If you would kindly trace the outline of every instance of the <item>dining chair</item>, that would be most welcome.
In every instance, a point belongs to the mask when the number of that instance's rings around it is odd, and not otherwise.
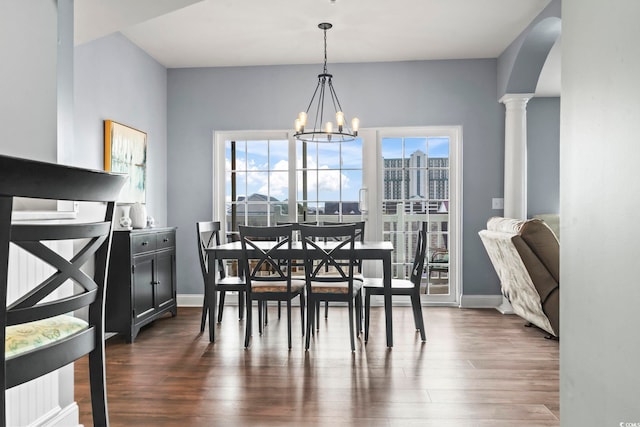
[[[242,276],[227,276],[224,264],[222,260],[218,260],[217,265],[218,274],[216,280],[216,289],[220,294],[218,305],[217,322],[221,323],[222,319],[226,292],[233,291],[238,291],[238,316],[241,321],[244,316],[244,294],[246,287],[246,282]],[[204,221],[196,223],[198,249],[200,265],[205,287],[207,282],[208,274],[208,253],[205,249],[212,246],[217,246],[221,244],[220,233],[221,225],[219,221]],[[210,308],[205,294],[205,298],[203,302],[200,331],[204,333],[207,315],[215,316],[216,307],[214,303]],[[213,313],[207,313],[212,309]]]
[[[0,425],[6,425],[6,390],[58,369],[88,354],[90,388],[93,422],[94,426],[107,426],[109,422],[105,377],[104,322],[105,285],[109,260],[115,205],[126,176],[0,155],[0,330],[4,341],[0,379],[3,389],[0,399]],[[28,221],[12,222],[12,214],[16,197],[38,199],[79,201],[99,218],[82,218],[32,223]],[[18,248],[24,251],[51,274],[39,284],[32,273],[21,278],[9,274],[9,254]],[[65,255],[71,241],[75,245],[73,255]],[[38,402],[25,402],[27,406]]]
[[[246,294],[247,314],[245,340],[245,347],[248,347],[252,333],[252,301],[257,301],[259,333],[263,334],[263,311],[266,315],[267,301],[285,301],[287,306],[288,349],[292,347],[291,313],[292,309],[292,299],[298,296],[300,302],[302,335],[304,335],[304,310],[305,306],[304,293],[304,280],[292,279],[291,256],[286,254],[286,261],[282,263],[283,257],[282,250],[291,250],[293,226],[287,225],[270,227],[252,226],[239,226],[243,256],[241,261],[243,265],[246,282]]]
[[[364,242],[365,225],[366,221],[342,222],[323,221],[322,225],[333,225],[352,224],[356,224],[356,241]],[[356,270],[358,270],[354,272],[354,279],[362,282],[364,281],[364,277],[362,273],[362,260],[356,258]],[[325,300],[325,310],[324,317],[328,319],[328,314],[329,302]],[[316,311],[317,323],[316,327],[319,327],[319,305]]]
[[[304,264],[304,260],[293,259],[291,260],[292,274],[292,278],[304,280],[304,274],[303,270]],[[300,224],[312,225],[316,225],[318,223],[314,221],[302,222],[287,222],[278,221],[275,225],[291,225],[293,230],[293,235],[292,237],[295,241],[297,236],[299,238]],[[278,315],[279,320],[281,316],[281,301],[278,301],[278,307],[277,311]],[[267,317],[265,311],[265,323]],[[286,260],[282,260],[282,262],[286,262]]]
[[[422,341],[426,341],[426,337],[420,297],[420,290],[422,275],[424,270],[427,242],[427,223],[425,220],[418,231],[415,254],[409,279],[392,278],[391,291],[392,295],[403,295],[410,296],[415,326],[420,333]],[[364,282],[365,302],[365,342],[368,342],[370,314],[370,299],[372,295],[384,295],[383,279],[379,278],[365,278]]]
[[[357,332],[359,335],[361,321],[362,305],[361,282],[354,280],[354,272],[356,264],[356,260],[354,247],[356,238],[356,224],[345,224],[344,225],[300,226],[300,230],[304,256],[308,314],[307,315],[307,332],[305,348],[309,349],[311,335],[316,318],[314,312],[317,308],[320,301],[337,301],[346,302],[348,306],[351,350],[355,352],[354,329],[354,299],[356,307]],[[327,268],[331,270],[333,274],[324,274]]]

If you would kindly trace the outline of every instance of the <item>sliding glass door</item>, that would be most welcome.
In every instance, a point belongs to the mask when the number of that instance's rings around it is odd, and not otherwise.
[[[456,156],[459,137],[455,129],[437,128],[384,130],[377,134],[380,154],[378,181],[380,200],[378,212],[382,227],[382,239],[394,243],[393,277],[407,278],[410,274],[417,241],[417,232],[424,222],[427,228],[427,257],[421,285],[421,293],[427,302],[457,302],[457,257],[452,257],[457,251],[457,201],[457,160]]]

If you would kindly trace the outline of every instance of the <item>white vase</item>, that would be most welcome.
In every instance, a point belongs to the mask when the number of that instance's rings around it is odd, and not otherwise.
[[[119,219],[118,223],[120,228],[129,229],[131,228],[131,219],[129,216],[130,206],[121,206],[122,215]]]
[[[145,228],[147,224],[147,214],[145,205],[138,203],[133,204],[129,212],[130,219],[131,217],[132,227],[138,229]]]

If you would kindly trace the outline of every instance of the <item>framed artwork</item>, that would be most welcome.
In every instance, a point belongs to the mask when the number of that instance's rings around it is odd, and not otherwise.
[[[128,178],[120,194],[119,203],[146,203],[146,167],[147,145],[147,133],[111,120],[104,120],[104,169],[113,173],[126,174]]]

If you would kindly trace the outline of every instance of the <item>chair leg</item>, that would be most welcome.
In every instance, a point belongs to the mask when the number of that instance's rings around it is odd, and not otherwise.
[[[411,296],[411,301],[413,309],[414,321],[416,325],[416,329],[420,330],[421,340],[426,342],[426,335],[425,331],[424,322],[420,300],[420,297],[418,293],[413,293]]]
[[[218,311],[218,315],[217,322],[220,323],[222,322],[223,311],[224,307],[226,292],[221,290],[220,295]]]
[[[360,290],[357,295],[356,300],[356,305],[357,309],[356,316],[357,324],[357,328],[356,332],[358,336],[360,335],[360,332],[364,331],[363,330],[363,324],[362,326],[363,318],[363,312],[362,314],[363,307],[362,290]]]
[[[203,302],[202,313],[201,320],[200,333],[204,332],[206,323],[206,320],[208,312],[208,308],[207,301],[206,296]]]
[[[287,299],[287,318],[288,338],[288,347],[290,351],[292,347],[292,340],[291,336],[292,332],[291,319],[291,298]]]
[[[109,425],[106,386],[106,378],[104,360],[104,341],[101,340],[94,350],[89,353],[89,363],[90,385],[91,402],[92,406],[93,422],[94,426],[106,427]]]
[[[259,334],[262,335],[263,331],[263,315],[265,319],[265,325],[266,323],[266,313],[265,305],[266,307],[266,302],[261,300],[258,300],[258,318],[259,324],[258,322],[259,330]]]
[[[242,320],[244,317],[244,293],[243,291],[239,291],[238,294],[238,298],[239,316],[239,320]]]
[[[354,313],[353,300],[350,300],[348,304],[349,314],[350,337],[351,345],[351,351],[355,353],[355,348],[354,327]]]
[[[304,336],[305,332],[305,299],[303,293],[299,294],[300,302],[301,318],[301,322],[302,336]]]
[[[307,307],[307,317],[305,346],[305,350],[308,350],[310,345],[310,339],[313,327],[314,327],[314,322],[315,316],[314,312],[315,306],[315,302],[311,299],[309,299]]]
[[[267,301],[265,301],[263,302],[264,318],[264,325],[267,325],[268,323],[268,309],[267,311],[268,306]]]
[[[212,300],[207,303],[208,308],[209,326],[209,330],[210,342],[215,342],[215,321],[217,318],[217,289],[214,289],[209,296]]]
[[[252,306],[248,291],[246,294],[246,301],[247,311],[246,315],[245,336],[245,348],[249,348],[249,343],[252,332]]]
[[[282,318],[281,317],[281,301],[278,301],[278,319]]]
[[[316,318],[316,329],[318,329],[319,331],[320,317],[319,319],[320,307],[320,302],[318,299],[316,302],[315,312]]]
[[[365,292],[365,315],[364,324],[365,332],[364,330],[365,343],[368,342],[369,331],[370,313],[370,302],[371,296],[369,292]]]
[[[328,308],[329,306],[328,301],[325,301],[325,314],[324,316],[326,320],[328,317]]]

